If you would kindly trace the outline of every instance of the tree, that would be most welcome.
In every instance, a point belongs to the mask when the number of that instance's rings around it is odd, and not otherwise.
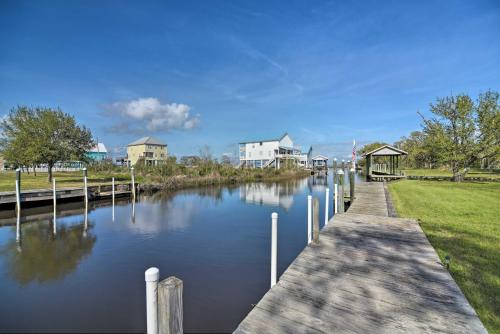
[[[86,160],[85,154],[94,144],[90,130],[83,126],[78,126],[73,116],[63,112],[59,109],[55,110],[41,107],[31,108],[21,106],[11,110],[8,116],[0,124],[3,136],[0,146],[6,160],[13,161],[19,166],[46,163],[48,168],[48,181],[52,182],[52,168],[57,161],[77,160]]]
[[[399,141],[395,143],[395,146],[409,153],[406,159],[406,166],[413,168],[431,168],[435,167],[438,161],[436,153],[432,149],[432,147],[428,145],[428,140],[424,133],[420,131],[414,131],[407,137],[402,137]]]
[[[383,142],[372,142],[374,143],[367,144],[363,146],[359,149],[357,151],[357,156],[361,158],[363,154],[367,153],[378,148],[387,144]],[[356,164],[359,166],[365,166],[366,160],[367,159],[362,159]]]
[[[488,92],[479,95],[476,107],[476,113],[478,140],[478,144],[480,148],[480,155],[477,157],[486,163],[488,168],[490,160],[497,161],[500,157],[500,115],[499,92],[486,91]]]
[[[482,153],[486,151],[486,146],[482,143],[479,118],[483,117],[488,119],[489,112],[484,104],[492,101],[480,96],[477,106],[468,95],[461,94],[461,95],[439,98],[435,104],[431,104],[430,109],[434,116],[433,118],[427,119],[422,116],[423,122],[423,131],[426,137],[426,145],[427,149],[435,152],[439,161],[449,166],[453,174],[453,180],[460,182],[470,166],[476,161]],[[477,118],[479,107],[481,106],[483,116]],[[490,131],[486,130],[489,139]]]

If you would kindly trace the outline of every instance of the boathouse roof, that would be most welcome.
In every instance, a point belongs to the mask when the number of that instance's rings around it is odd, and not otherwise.
[[[384,145],[382,146],[369,152],[363,154],[363,156],[369,156],[367,155],[378,156],[383,156],[404,155],[408,155],[408,153],[407,152],[392,146],[388,145]]]
[[[107,150],[104,144],[102,143],[97,143],[94,147],[89,150],[89,152],[102,153],[107,153]]]
[[[239,144],[255,143],[264,142],[271,142],[280,141],[289,134],[286,131],[281,137],[272,139],[258,140],[253,140],[240,142]]]

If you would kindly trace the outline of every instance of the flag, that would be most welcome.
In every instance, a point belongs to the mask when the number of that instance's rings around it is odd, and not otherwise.
[[[353,141],[352,158],[352,165],[355,170],[356,167],[356,144],[354,139]]]

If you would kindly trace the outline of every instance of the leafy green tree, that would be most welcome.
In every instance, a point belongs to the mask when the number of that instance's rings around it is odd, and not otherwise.
[[[479,95],[476,107],[476,115],[478,139],[478,143],[480,147],[480,153],[478,157],[480,159],[487,162],[492,161],[498,161],[500,158],[500,115],[499,92],[488,91],[487,92]]]
[[[48,108],[30,108],[21,106],[12,110],[6,118],[0,124],[3,136],[0,143],[2,151],[7,161],[12,161],[19,166],[31,165],[45,163],[48,167],[48,182],[52,181],[52,168],[57,161],[77,160],[86,160],[85,154],[94,144],[90,130],[77,124],[73,116],[63,112],[59,109],[55,110]]]
[[[431,104],[430,109],[434,116],[430,120],[423,117],[423,132],[426,137],[426,149],[436,153],[438,159],[441,163],[450,167],[455,181],[461,181],[470,167],[482,157],[498,156],[499,149],[498,130],[499,109],[498,102],[498,94],[490,91],[480,95],[476,104],[469,96],[463,94],[439,99],[435,104]]]
[[[374,143],[370,143],[363,146],[357,150],[357,156],[360,158],[361,158],[363,154],[367,153],[376,149],[382,146],[387,145],[387,143],[383,142],[372,142]],[[357,163],[359,167],[360,166],[365,166],[366,162],[365,159],[360,159],[359,162]]]

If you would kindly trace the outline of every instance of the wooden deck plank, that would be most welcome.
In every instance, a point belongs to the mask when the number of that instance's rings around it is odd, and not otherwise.
[[[259,333],[409,333],[487,333],[476,314],[444,267],[416,221],[389,217],[383,185],[379,183],[359,183],[356,198],[347,213],[335,216],[321,232],[319,245],[307,246],[286,270],[277,283],[262,299],[241,323],[235,333]]]

